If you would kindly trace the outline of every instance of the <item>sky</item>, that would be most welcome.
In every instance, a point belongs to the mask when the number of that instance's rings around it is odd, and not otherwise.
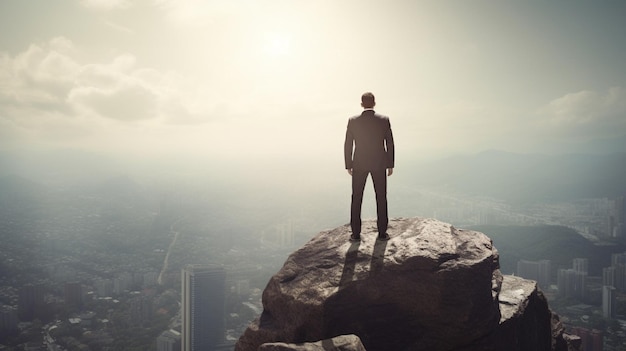
[[[330,160],[334,168],[343,169],[342,145],[348,117],[360,113],[360,95],[367,90],[376,94],[378,112],[390,116],[399,161],[493,150],[527,153],[565,152],[591,140],[617,138],[626,134],[626,1],[417,1],[323,0],[319,1],[237,0],[0,0],[0,152],[11,153],[51,150],[78,150],[122,157],[186,159],[207,162],[214,159],[252,160],[271,159]]]

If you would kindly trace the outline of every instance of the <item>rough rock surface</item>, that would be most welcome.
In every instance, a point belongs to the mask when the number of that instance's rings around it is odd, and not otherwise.
[[[497,345],[496,349],[514,351],[530,350],[541,351],[560,351],[577,350],[577,344],[571,341],[569,336],[564,334],[564,329],[557,315],[552,313],[542,292],[538,289],[535,281],[508,275],[504,277],[499,296],[501,317],[500,324],[496,332]]]
[[[582,341],[580,337],[576,335],[563,334],[564,338],[568,346],[567,351],[581,351],[582,349]]]
[[[501,319],[498,298],[502,277],[498,268],[498,254],[489,238],[478,232],[456,229],[450,225],[433,219],[408,218],[391,220],[388,232],[391,237],[389,241],[376,241],[375,221],[364,221],[361,243],[349,243],[350,228],[345,226],[320,233],[289,257],[280,271],[270,279],[262,298],[264,310],[261,316],[251,324],[236,344],[235,351],[256,351],[261,344],[275,342],[296,343],[313,342],[347,334],[358,335],[368,351],[403,350],[493,350],[495,346],[494,333]]]
[[[268,343],[262,344],[257,351],[366,351],[358,336],[354,335],[343,335],[337,337],[320,341],[313,343],[289,344],[280,342],[276,343]]]

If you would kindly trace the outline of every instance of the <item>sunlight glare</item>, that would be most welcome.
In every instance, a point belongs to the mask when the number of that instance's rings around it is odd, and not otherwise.
[[[266,54],[274,58],[288,56],[291,52],[291,38],[283,33],[266,33],[265,50]]]

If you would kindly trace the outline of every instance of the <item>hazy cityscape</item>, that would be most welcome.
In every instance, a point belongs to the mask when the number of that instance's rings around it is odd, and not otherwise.
[[[261,293],[270,276],[278,270],[289,254],[321,230],[346,224],[348,194],[329,183],[327,191],[343,194],[330,196],[312,190],[301,194],[281,195],[277,185],[269,184],[270,188],[241,183],[234,187],[205,187],[192,182],[155,186],[140,182],[127,175],[109,178],[75,187],[54,183],[45,185],[14,174],[1,178],[2,272],[0,287],[2,344],[6,350],[172,350],[180,346],[182,329],[181,310],[181,273],[188,265],[220,267],[223,271],[224,290],[209,292],[210,296],[223,296],[223,315],[218,320],[220,340],[214,344],[216,350],[230,350],[250,321],[262,312]],[[512,202],[457,192],[453,183],[432,188],[410,184],[398,177],[399,185],[390,189],[390,200],[399,216],[433,217],[460,227],[475,228],[492,237],[501,254],[501,268],[504,274],[512,274],[536,280],[571,332],[592,341],[601,337],[605,350],[618,350],[625,346],[626,315],[624,195],[544,203]],[[580,251],[552,253],[540,258],[541,250],[528,244],[515,243],[522,237],[539,236],[540,242],[533,245],[546,245],[546,238],[562,235],[572,243],[572,237],[582,239],[584,257],[576,256]],[[374,216],[374,203],[371,195],[364,204],[365,217]],[[242,197],[238,190],[247,185],[249,192]],[[516,232],[508,237],[498,235],[512,230]]]
[[[347,225],[350,214],[351,178],[345,170],[342,149],[348,118],[362,112],[361,94],[373,92],[375,112],[388,117],[395,142],[395,168],[388,180],[389,217],[426,217],[485,233],[498,250],[501,273],[535,280],[570,334],[580,335],[584,351],[626,350],[626,39],[626,2],[431,1],[145,0],[0,0],[0,351],[180,351],[199,333],[203,351],[230,350],[250,322],[262,313],[261,295],[270,277],[280,269],[289,255],[321,231]],[[363,202],[363,218],[376,217],[375,201],[370,179]]]

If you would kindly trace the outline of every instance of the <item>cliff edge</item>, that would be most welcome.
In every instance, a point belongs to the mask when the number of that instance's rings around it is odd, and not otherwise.
[[[237,342],[235,351],[256,351],[262,344],[279,342],[293,344],[319,341],[342,335],[356,334],[368,351],[406,350],[568,350],[558,318],[551,313],[544,298],[533,282],[514,277],[503,278],[499,270],[498,253],[487,236],[479,232],[459,229],[434,219],[392,219],[388,231],[391,241],[376,241],[375,221],[364,221],[361,243],[349,243],[350,228],[345,226],[319,233],[300,249],[291,254],[280,271],[271,278],[262,295],[263,313],[248,328]]]

